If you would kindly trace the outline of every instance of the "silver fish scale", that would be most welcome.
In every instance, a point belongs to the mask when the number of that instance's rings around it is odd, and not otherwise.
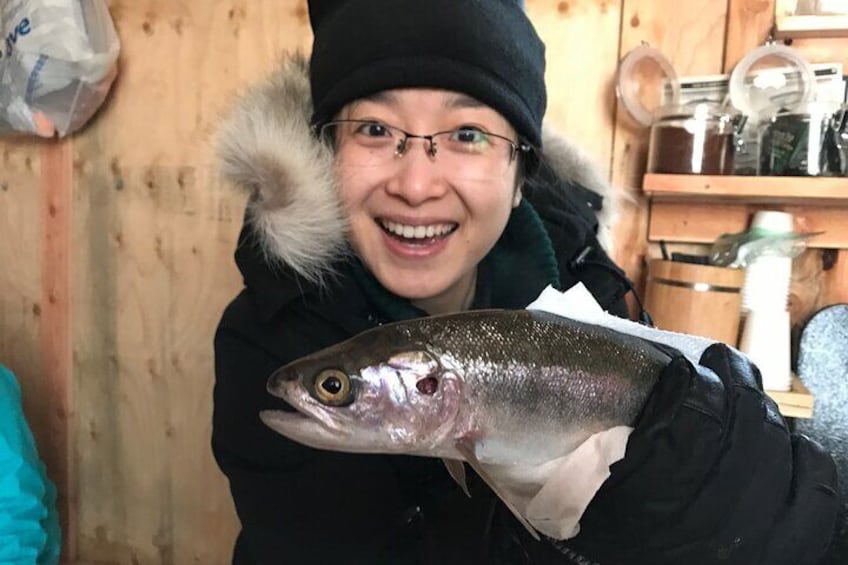
[[[446,364],[454,364],[462,368],[463,378],[468,384],[466,395],[468,402],[477,409],[486,426],[506,432],[510,429],[559,430],[571,425],[601,429],[612,425],[631,424],[643,405],[660,372],[668,360],[663,354],[641,340],[609,330],[548,314],[524,311],[477,311],[453,315],[431,317],[402,328],[403,339],[424,344]]]

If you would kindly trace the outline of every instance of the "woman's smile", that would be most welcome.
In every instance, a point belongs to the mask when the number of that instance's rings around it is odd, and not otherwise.
[[[389,251],[402,257],[407,257],[412,259],[424,256],[429,257],[438,253],[446,247],[452,234],[458,229],[459,224],[455,222],[443,221],[412,221],[395,220],[384,218],[378,218],[376,224],[384,233],[384,241]]]

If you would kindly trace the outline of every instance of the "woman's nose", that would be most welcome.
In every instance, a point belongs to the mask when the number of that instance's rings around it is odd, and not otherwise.
[[[418,205],[428,200],[439,198],[445,194],[448,189],[449,184],[436,156],[431,154],[429,141],[420,139],[409,139],[404,153],[392,162],[396,170],[387,183],[387,192],[404,200],[411,205]]]

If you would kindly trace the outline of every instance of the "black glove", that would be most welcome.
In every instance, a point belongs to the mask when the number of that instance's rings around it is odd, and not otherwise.
[[[836,469],[831,457],[810,439],[790,433],[774,402],[762,390],[759,372],[747,359],[723,344],[708,347],[696,368],[678,353],[661,376],[629,440],[625,458],[611,467],[611,474],[582,516],[580,535],[564,542],[554,542],[566,556],[577,554],[600,564],[739,564],[798,565],[818,563],[833,536],[838,508]]]

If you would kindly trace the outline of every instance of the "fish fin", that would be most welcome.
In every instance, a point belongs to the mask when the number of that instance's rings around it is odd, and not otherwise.
[[[465,469],[463,461],[452,459],[444,459],[442,460],[450,475],[462,489],[470,499],[471,495],[467,486]]]
[[[539,533],[518,510],[484,468],[480,462],[476,457],[473,446],[468,440],[461,439],[456,442],[456,449],[462,454],[466,461],[484,481],[500,499],[514,515],[516,518],[536,540],[540,540]]]

